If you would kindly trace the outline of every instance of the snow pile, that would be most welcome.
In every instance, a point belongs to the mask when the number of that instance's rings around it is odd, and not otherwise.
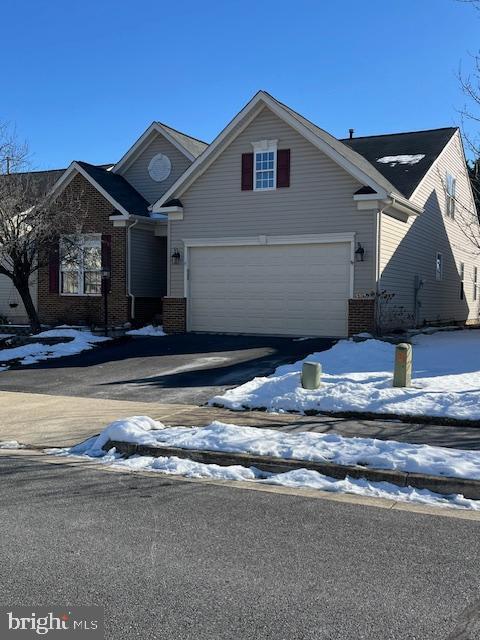
[[[344,438],[337,436],[307,433],[285,434],[271,430],[235,426],[215,422],[204,428],[168,427],[145,416],[138,416],[111,423],[100,435],[68,449],[46,449],[46,453],[67,456],[95,457],[102,464],[129,471],[151,471],[187,477],[232,481],[251,481],[300,488],[308,488],[382,498],[403,502],[413,502],[431,505],[480,510],[480,502],[466,499],[460,495],[441,496],[430,491],[398,486],[385,482],[372,482],[362,479],[337,480],[311,470],[299,469],[284,473],[274,474],[238,465],[224,467],[214,464],[205,464],[173,456],[159,457],[136,455],[125,459],[113,448],[106,453],[101,447],[109,440],[121,440],[132,443],[175,446],[190,449],[208,449],[218,451],[238,451],[312,460],[326,460],[348,464],[361,463],[384,468],[435,472],[462,477],[480,477],[480,452],[458,451],[420,445],[413,445],[362,438]]]
[[[0,441],[0,449],[6,449],[13,450],[25,448],[25,445],[23,445],[19,443],[15,440],[10,440],[12,441]]]
[[[149,325],[139,329],[130,330],[126,332],[127,335],[138,336],[162,337],[167,335],[163,330],[163,326],[157,326]]]
[[[35,363],[44,360],[77,354],[81,352],[92,348],[96,344],[110,339],[109,338],[97,336],[88,331],[82,331],[70,328],[56,328],[56,329],[45,331],[40,333],[35,336],[41,338],[58,337],[73,338],[68,342],[52,345],[48,345],[40,343],[33,343],[13,348],[0,350],[0,363],[3,363],[19,359],[21,364],[26,365]]]
[[[313,354],[295,364],[280,366],[270,377],[260,377],[211,399],[209,403],[237,410],[252,408],[265,408],[270,411],[294,411],[303,412],[310,410],[333,412],[365,412],[381,414],[416,415],[475,420],[480,419],[480,332],[475,330],[428,334],[413,337],[413,380],[411,389],[392,388],[395,345],[373,339],[362,342],[340,341],[328,351]],[[321,363],[323,371],[323,385],[317,390],[305,390],[300,387],[300,373],[304,361]]]
[[[374,468],[461,478],[480,479],[480,451],[461,450],[369,438],[345,437],[335,434],[326,434],[306,432],[286,433],[269,429],[239,426],[215,421],[205,427],[168,427],[145,416],[136,416],[111,423],[100,434],[75,447],[71,452],[98,457],[104,455],[102,448],[109,440],[155,446],[179,447],[183,449],[233,452],[309,461],[330,462],[343,465],[359,465]]]
[[[425,157],[425,154],[419,154],[411,155],[403,154],[405,155],[389,156],[385,156],[377,159],[377,163],[388,164],[393,167],[398,164],[403,165],[412,165],[416,164]]]

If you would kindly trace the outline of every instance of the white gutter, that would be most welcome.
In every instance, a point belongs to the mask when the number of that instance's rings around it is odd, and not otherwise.
[[[136,216],[135,221],[127,227],[127,294],[130,298],[131,303],[130,314],[132,321],[135,316],[135,297],[132,293],[131,288],[131,229],[137,225],[139,221],[139,217]]]

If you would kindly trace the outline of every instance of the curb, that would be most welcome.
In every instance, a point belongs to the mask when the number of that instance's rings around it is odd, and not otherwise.
[[[379,420],[386,421],[397,421],[409,424],[423,424],[439,426],[455,426],[471,428],[480,428],[480,420],[430,416],[406,414],[345,411],[336,412],[317,409],[306,409],[305,411],[285,410],[284,414],[312,416],[320,416],[357,419],[363,419],[373,421]],[[265,407],[250,407],[244,406],[238,409],[232,409],[224,405],[217,403],[203,405],[239,414],[257,411],[258,412],[276,414],[276,410],[270,410]]]
[[[262,471],[273,473],[283,473],[298,469],[304,469],[316,471],[321,474],[341,480],[348,476],[355,479],[363,479],[375,482],[388,482],[401,487],[411,487],[419,489],[426,489],[439,494],[460,494],[469,499],[480,500],[480,480],[438,476],[423,474],[363,467],[358,465],[349,466],[326,462],[277,458],[244,453],[237,453],[217,451],[185,449],[172,447],[141,445],[119,441],[109,440],[102,448],[107,451],[113,447],[120,453],[128,457],[135,455],[146,455],[155,457],[170,456],[187,459],[206,464],[216,464],[220,466],[240,465],[246,467],[254,467]]]

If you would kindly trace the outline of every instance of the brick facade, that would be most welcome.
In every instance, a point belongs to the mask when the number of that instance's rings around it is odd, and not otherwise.
[[[349,299],[348,316],[348,332],[349,336],[362,332],[367,332],[371,333],[375,331],[375,299],[360,299]]]
[[[107,234],[111,236],[111,290],[108,297],[109,322],[113,325],[121,325],[129,320],[129,300],[126,287],[126,227],[114,227],[109,218],[115,211],[112,205],[86,180],[78,174],[65,189],[65,201],[68,201],[69,194],[80,199],[83,209],[87,212],[81,229],[81,233],[90,233]],[[49,292],[49,267],[45,266],[39,269],[38,278],[38,309],[41,322],[47,324],[64,324],[103,325],[103,296],[70,296]],[[70,230],[61,230],[66,234]]]
[[[186,298],[164,297],[162,301],[163,303],[163,325],[164,331],[168,334],[177,334],[186,332]]]
[[[145,298],[135,297],[135,324],[145,324],[154,321],[157,323],[161,323],[162,317],[162,298]]]

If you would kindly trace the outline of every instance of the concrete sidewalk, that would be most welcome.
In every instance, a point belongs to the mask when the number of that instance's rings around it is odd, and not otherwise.
[[[395,421],[368,420],[325,416],[304,416],[292,414],[274,414],[262,412],[233,412],[223,409],[174,404],[148,403],[90,398],[0,391],[0,441],[13,440],[37,447],[70,446],[98,433],[111,421],[134,415],[146,415],[170,425],[203,426],[215,420],[248,426],[277,429],[290,432],[307,431],[326,433],[337,433],[345,436],[370,437],[458,448],[480,450],[480,428],[408,424]]]

